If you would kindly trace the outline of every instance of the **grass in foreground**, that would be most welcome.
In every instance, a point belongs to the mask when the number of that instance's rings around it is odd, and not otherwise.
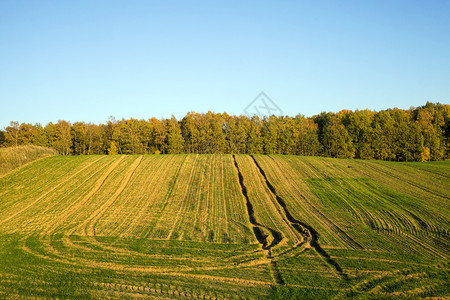
[[[329,299],[415,299],[421,297],[448,297],[449,265],[449,195],[449,164],[395,164],[363,161],[285,156],[258,156],[236,155],[236,160],[230,155],[191,155],[137,156],[54,156],[38,160],[0,178],[0,297],[65,298],[135,298],[140,297],[202,299],[274,298]],[[316,246],[307,234],[314,230],[317,239]],[[259,228],[262,236],[255,236],[255,227]],[[243,178],[239,179],[237,165]]]

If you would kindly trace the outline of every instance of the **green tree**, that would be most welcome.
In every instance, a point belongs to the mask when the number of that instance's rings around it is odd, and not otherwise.
[[[344,110],[338,113],[325,113],[309,118],[299,115],[295,117],[280,117],[272,116],[262,119],[256,116],[251,118],[211,112],[204,114],[189,112],[179,123],[175,118],[140,120],[131,118],[118,121],[113,117],[109,118],[106,124],[96,124],[77,122],[72,125],[62,119],[55,124],[50,123],[46,125],[11,122],[4,132],[0,131],[0,146],[27,144],[53,147],[61,154],[101,154],[114,153],[127,154],[160,153],[230,153],[308,155],[325,155],[331,157],[413,161],[438,160],[448,158],[450,154],[450,105],[427,102],[424,106],[409,110],[391,109],[375,112],[367,110],[348,111]]]

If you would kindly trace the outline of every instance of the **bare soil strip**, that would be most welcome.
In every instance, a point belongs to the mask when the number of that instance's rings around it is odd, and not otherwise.
[[[189,190],[195,167],[195,164],[198,160],[198,154],[192,166],[191,172],[189,176],[188,183],[186,187],[184,195],[182,200],[180,204],[180,208],[174,221],[171,229],[167,236],[167,240],[170,240],[177,225],[179,221],[184,208],[184,204]]]
[[[346,280],[348,279],[347,275],[343,271],[339,264],[333,260],[330,256],[318,243],[318,233],[311,226],[299,221],[292,216],[287,207],[285,202],[282,198],[278,196],[274,187],[268,180],[264,171],[260,166],[256,160],[253,155],[250,155],[261,174],[264,177],[266,184],[271,192],[273,193],[276,199],[279,204],[283,209],[287,219],[291,222],[292,227],[293,227],[301,234],[302,234],[307,244],[309,243],[316,251],[331,267],[335,269],[339,276]]]
[[[125,174],[124,179],[119,187],[110,199],[109,199],[89,218],[90,224],[87,222],[85,231],[87,235],[95,236],[95,226],[97,222],[101,217],[102,215],[120,195],[128,184],[135,171],[139,165],[143,158],[142,154],[132,163]]]
[[[210,260],[203,258],[181,257],[167,255],[155,254],[147,254],[131,250],[105,245],[101,243],[96,240],[90,239],[86,239],[85,241],[91,243],[87,245],[78,244],[73,242],[67,235],[61,238],[64,246],[68,249],[75,248],[85,252],[98,253],[108,250],[116,254],[124,255],[137,256],[152,259],[152,258],[157,259],[167,260],[184,261],[188,260],[191,261],[195,261],[201,263],[210,262]],[[58,254],[63,257],[68,256],[61,253],[55,249],[54,254]],[[70,257],[73,259],[76,257]]]
[[[131,172],[129,170],[126,175],[126,179],[119,188],[114,195],[94,212],[83,222],[78,226],[65,233],[67,235],[71,235],[77,230],[84,228],[84,234],[88,235],[88,232],[94,235],[94,229],[89,226],[90,223],[95,222],[100,218],[100,214],[117,198],[125,187],[129,180],[133,174],[135,169],[142,159],[142,155],[130,166]],[[104,176],[98,180],[95,186],[87,196],[89,196],[86,201],[92,197],[103,185],[105,181],[110,174],[119,163],[125,156],[122,156],[106,171]]]
[[[145,216],[148,212],[148,208],[154,203],[154,197],[160,189],[159,188],[155,188],[149,193],[148,194],[148,199],[144,204],[125,230],[121,232],[119,236],[123,237],[130,233],[132,229],[137,227],[138,225],[138,221],[145,217]],[[166,174],[168,173],[170,169],[168,165],[172,164],[172,160],[173,161],[175,156],[172,156],[170,160],[167,164],[162,164],[158,166],[157,173],[160,174],[160,178],[166,178]],[[152,185],[155,182],[157,183],[156,179],[155,181],[152,181]],[[155,187],[159,187],[158,183]],[[161,171],[162,167],[164,169]],[[151,186],[154,187],[153,185]]]
[[[138,265],[124,265],[111,262],[99,262],[95,260],[78,257],[67,257],[52,247],[48,241],[44,243],[45,250],[52,254],[52,257],[38,252],[30,248],[26,244],[26,238],[22,240],[22,250],[32,255],[42,259],[60,263],[64,265],[80,266],[92,268],[97,268],[114,270],[124,272],[141,273],[146,274],[146,273],[175,276],[179,277],[201,279],[229,283],[242,284],[247,286],[264,285],[271,285],[272,283],[264,281],[210,275],[186,273],[194,270],[193,268],[180,265],[176,267],[169,268],[165,267],[158,267]],[[237,268],[237,266],[228,266],[223,269],[229,269]],[[198,270],[207,270],[210,268],[198,268]],[[221,269],[222,268],[213,268],[210,270]]]
[[[86,195],[77,203],[71,206],[67,207],[65,211],[59,216],[58,220],[54,224],[50,224],[43,232],[43,234],[49,234],[61,224],[69,217],[82,207],[101,187],[104,183],[107,178],[110,174],[124,158],[124,155],[119,158],[111,164],[103,175],[99,178],[90,192]]]
[[[33,201],[21,209],[17,211],[8,217],[2,220],[0,220],[0,225],[12,219],[18,215],[19,215],[24,211],[28,209],[45,197],[51,192],[68,182],[77,175],[81,173],[83,171],[102,158],[103,157],[98,157],[100,158],[94,159],[79,170],[61,181],[60,183],[54,186],[48,190],[43,194]]]
[[[155,215],[151,224],[147,226],[147,228],[141,235],[142,240],[148,239],[151,235],[156,225],[160,221],[162,216],[165,209],[168,204],[169,200],[173,193],[176,185],[179,178],[180,171],[182,168],[188,156],[186,155],[185,155],[183,160],[179,163],[178,167],[174,175],[173,174],[173,179],[171,180],[172,184],[169,184],[169,187],[166,194],[163,199],[160,205],[161,205],[160,209],[158,211]]]
[[[224,209],[223,212],[225,220],[226,228],[226,234],[229,238],[230,235],[229,226],[228,212],[227,205],[227,198],[225,194],[226,189],[225,188],[224,164],[224,160],[225,160],[222,155],[220,162],[221,160],[221,181],[222,193],[223,205]]]

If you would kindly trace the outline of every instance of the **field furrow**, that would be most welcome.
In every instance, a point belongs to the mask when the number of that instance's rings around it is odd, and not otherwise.
[[[445,163],[397,163],[275,155],[266,155],[181,154],[177,155],[112,155],[108,156],[50,157],[33,162],[16,171],[0,177],[0,298],[66,298],[243,299],[279,298],[304,299],[384,298],[389,299],[448,298],[450,242],[449,197],[450,167]]]

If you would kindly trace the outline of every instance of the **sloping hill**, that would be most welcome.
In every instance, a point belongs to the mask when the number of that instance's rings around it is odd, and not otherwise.
[[[0,148],[0,176],[17,168],[23,165],[36,160],[48,156],[55,155],[58,153],[53,149],[43,147],[31,145],[27,145],[25,146],[21,146],[4,148]]]
[[[227,298],[284,298],[288,297],[317,298],[371,298],[445,297],[450,295],[447,287],[449,266],[449,215],[450,166],[449,162],[431,163],[401,163],[286,156],[210,155],[150,155],[146,156],[54,156],[38,160],[0,178],[0,295],[7,297],[76,297],[111,298],[136,297],[220,299]]]

